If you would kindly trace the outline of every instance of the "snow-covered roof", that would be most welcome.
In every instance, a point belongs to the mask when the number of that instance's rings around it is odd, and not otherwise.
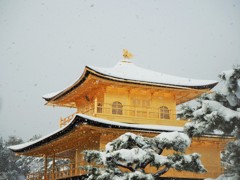
[[[119,61],[114,67],[110,68],[103,68],[91,66],[86,66],[84,72],[80,78],[74,83],[63,90],[57,92],[44,95],[43,98],[48,101],[53,99],[58,98],[66,94],[83,83],[86,79],[89,74],[93,74],[99,76],[97,77],[105,78],[116,81],[141,84],[155,86],[165,87],[169,88],[173,88],[190,89],[188,88],[197,89],[210,89],[214,87],[218,82],[213,80],[202,80],[186,78],[175,76],[157,72],[136,66],[135,64],[130,61]]]
[[[82,114],[76,114],[75,116],[68,125],[62,128],[58,129],[58,130],[39,139],[34,141],[28,142],[22,144],[11,146],[8,148],[15,152],[25,152],[32,149],[40,146],[44,144],[47,144],[56,139],[67,134],[67,133],[71,131],[75,128],[77,124],[81,124],[84,125],[84,124],[101,127],[107,128],[120,129],[132,131],[154,132],[158,133],[163,132],[168,132],[177,131],[181,132],[183,131],[183,127],[170,126],[156,125],[136,124],[131,124],[116,122],[111,121]]]
[[[175,76],[157,72],[143,68],[137,66],[133,63],[130,61],[119,61],[114,67],[110,68],[102,68],[91,66],[89,66],[89,68],[99,73],[109,76],[123,79],[130,80],[145,82],[149,82],[159,84],[171,85],[175,86],[192,87],[194,88],[203,86],[203,88],[207,88],[205,87],[211,85],[216,85],[217,81],[211,80],[202,80],[186,78]]]

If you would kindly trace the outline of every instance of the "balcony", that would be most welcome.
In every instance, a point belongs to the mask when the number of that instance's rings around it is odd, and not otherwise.
[[[175,112],[177,111],[170,109],[168,109],[167,106],[163,106],[159,108],[146,107],[128,106],[123,106],[118,104],[112,105],[114,104],[104,104],[95,102],[95,103],[87,107],[81,112],[77,112],[65,118],[61,118],[60,121],[60,127],[64,127],[65,126],[73,119],[75,115],[79,113],[101,118],[118,122],[128,123],[135,124],[149,124],[156,125],[177,126],[183,126],[186,122],[186,120],[176,120],[176,116]]]
[[[26,178],[26,180],[40,180],[44,179],[49,180],[56,180],[65,179],[69,178],[78,177],[82,175],[87,174],[87,172],[81,168],[84,165],[81,163],[76,164],[78,165],[71,163],[73,164],[67,164],[59,166],[56,166],[54,169],[46,171],[47,172],[41,171],[37,172],[28,174]]]

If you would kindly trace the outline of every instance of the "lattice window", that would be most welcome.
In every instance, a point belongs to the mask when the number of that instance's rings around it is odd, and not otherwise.
[[[138,99],[134,98],[133,100],[132,98],[132,104],[135,106],[145,107],[149,107],[150,105],[150,100],[146,100]]]
[[[120,102],[116,101],[112,103],[112,114],[116,114],[121,115],[123,114],[123,109],[122,111],[123,107],[123,106]]]
[[[169,107],[163,106],[161,107],[160,108],[160,118],[163,119],[170,119],[170,112],[168,108]]]
[[[97,113],[102,113],[103,107],[102,108],[102,103],[98,103],[97,108]]]

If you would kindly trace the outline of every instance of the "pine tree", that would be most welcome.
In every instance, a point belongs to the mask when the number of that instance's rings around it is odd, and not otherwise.
[[[185,130],[189,136],[200,136],[206,133],[212,133],[217,132],[221,134],[234,136],[237,139],[233,142],[229,142],[222,154],[222,161],[228,173],[234,173],[240,176],[240,66],[236,66],[231,70],[222,72],[219,76],[223,84],[222,89],[217,92],[211,94],[207,94],[203,96],[197,100],[198,104],[195,108],[187,105],[182,106],[179,116],[181,118],[191,119],[191,121],[185,125]]]
[[[14,136],[9,136],[7,140],[3,141],[2,137],[1,139],[0,137],[0,179],[9,180],[16,180],[25,179],[26,175],[29,173],[31,173],[44,170],[44,158],[39,157],[23,156],[16,156],[13,152],[8,149],[9,146],[15,145],[23,143],[23,141],[21,138]],[[56,166],[67,164],[69,163],[69,160],[56,160],[55,165],[56,163]],[[42,135],[34,135],[33,137],[28,140],[30,141],[34,141],[42,137],[40,136]],[[50,158],[48,161],[48,169],[52,169],[52,161]]]
[[[19,158],[20,157],[16,157],[14,153],[10,151],[7,147],[13,145],[19,144],[23,142],[23,140],[22,139],[15,136],[9,136],[8,139],[1,143],[1,150],[0,155],[2,159],[1,160],[1,167],[4,166],[1,169],[3,176],[4,176],[9,180],[18,180],[23,175],[21,170],[16,163],[16,162]]]
[[[126,180],[131,180],[136,179],[141,180],[152,180],[159,179],[159,177],[165,173],[170,169],[173,168],[179,171],[188,171],[202,173],[206,171],[201,163],[199,154],[195,153],[188,155],[184,154],[185,149],[190,146],[191,140],[186,134],[177,132],[170,132],[168,133],[162,133],[153,138],[149,138],[138,135],[131,133],[126,133],[122,135],[113,141],[108,143],[104,152],[100,151],[93,150],[85,151],[85,159],[88,163],[95,162],[96,164],[103,165],[105,168],[99,168],[95,167],[87,168],[90,172],[91,175],[88,178],[88,180],[101,180],[108,179],[115,180],[119,179]],[[165,149],[171,149],[175,151],[175,153],[171,155],[165,156],[161,155]],[[147,173],[145,170],[148,165],[156,168],[156,173]]]
[[[8,168],[6,165],[8,164],[8,159],[9,153],[4,146],[3,140],[4,139],[0,138],[0,179],[7,179],[6,173]]]

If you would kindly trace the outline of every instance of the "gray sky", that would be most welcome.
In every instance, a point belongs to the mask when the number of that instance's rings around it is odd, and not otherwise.
[[[204,79],[218,79],[217,75],[223,70],[230,69],[235,64],[240,64],[240,0],[234,0],[120,0],[103,0],[99,1],[85,0],[48,0],[44,1],[22,0],[0,0],[0,136],[6,137],[10,135],[17,135],[27,140],[35,134],[45,135],[58,128],[58,122],[61,115],[64,117],[72,113],[74,109],[55,108],[44,106],[42,95],[60,90],[66,87],[80,76],[85,65],[92,65],[102,67],[112,67],[122,58],[122,49],[126,48],[135,55],[134,61],[136,65],[160,72],[191,78]]]

